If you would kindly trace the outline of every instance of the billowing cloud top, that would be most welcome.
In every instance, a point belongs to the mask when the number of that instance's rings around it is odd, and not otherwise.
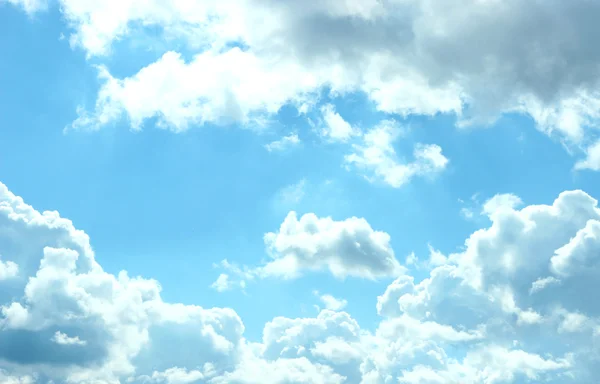
[[[334,274],[367,275],[400,274],[377,300],[377,309],[382,318],[374,332],[362,328],[348,313],[340,311],[348,302],[325,294],[321,297],[328,308],[314,318],[276,318],[265,325],[262,342],[246,341],[243,322],[232,308],[206,308],[163,301],[158,281],[129,275],[124,271],[115,276],[104,271],[95,258],[88,236],[56,212],[39,213],[0,184],[0,249],[5,265],[15,265],[15,273],[1,281],[0,364],[4,382],[25,383],[42,382],[47,379],[71,383],[386,383],[395,378],[404,383],[503,383],[532,381],[592,383],[599,373],[594,345],[598,336],[600,307],[588,295],[599,288],[600,211],[596,200],[581,191],[564,192],[550,205],[532,205],[516,210],[514,196],[498,196],[485,207],[492,221],[490,228],[477,231],[466,240],[464,252],[450,255],[420,283],[397,264],[389,245],[389,235],[373,231],[365,220],[352,218],[341,223],[307,214],[300,219],[291,212],[278,232],[265,235],[266,246],[280,258],[291,258],[298,267],[313,269],[327,268]]]

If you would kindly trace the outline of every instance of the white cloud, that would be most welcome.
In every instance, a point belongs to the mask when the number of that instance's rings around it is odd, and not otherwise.
[[[440,251],[435,249],[430,245],[428,245],[429,255],[429,265],[434,267],[436,266],[443,265],[447,263],[447,257],[440,252]]]
[[[552,284],[560,284],[560,280],[552,276],[548,276],[548,277],[538,279],[532,283],[530,290],[530,294],[533,294],[544,289],[546,287]]]
[[[599,372],[593,346],[596,341],[600,309],[587,293],[597,288],[598,272],[594,263],[595,226],[600,216],[596,201],[581,191],[564,192],[550,205],[530,205],[517,210],[498,205],[490,215],[491,225],[470,235],[462,252],[448,255],[444,264],[435,267],[419,282],[409,275],[399,275],[377,300],[377,311],[383,318],[372,331],[362,328],[351,315],[340,310],[322,310],[315,318],[275,318],[264,326],[262,341],[253,343],[243,338],[244,324],[233,310],[225,308],[210,309],[162,301],[158,281],[128,276],[125,271],[116,276],[105,272],[96,261],[87,236],[55,212],[38,213],[0,184],[0,229],[0,248],[1,254],[10,254],[30,279],[16,280],[16,291],[0,291],[0,381],[15,384],[30,384],[38,377],[78,384],[97,382],[114,384],[119,382],[169,384],[291,383],[478,383],[561,382],[594,383]],[[317,259],[316,265],[326,270],[332,260],[344,266],[330,271],[345,274],[389,271],[374,265],[394,265],[388,235],[373,231],[363,219],[337,221],[310,216],[299,219],[292,214],[277,233],[267,235],[267,244],[286,255],[293,253],[300,264]],[[230,270],[249,275],[250,271],[226,262]],[[28,355],[19,354],[17,346],[28,342]],[[510,253],[513,261],[502,260],[506,252]],[[356,250],[365,248],[371,251],[352,255]],[[547,278],[560,276],[560,285]],[[529,290],[544,285],[532,295]]]
[[[586,148],[585,153],[586,151],[586,158],[577,162],[574,168],[577,170],[582,170],[587,169],[591,170],[596,171],[600,170],[600,139],[593,144]]]
[[[24,11],[30,14],[44,10],[46,10],[48,6],[47,0],[1,0],[0,3],[7,2],[10,4],[17,6],[22,7]]]
[[[300,140],[297,134],[293,133],[291,135],[285,136],[278,140],[272,142],[265,145],[265,147],[269,152],[278,151],[283,151],[287,149],[295,146],[299,144]]]
[[[20,376],[10,375],[4,370],[0,369],[0,381],[4,384],[32,384],[36,383],[34,377],[28,375]]]
[[[2,261],[0,258],[0,281],[16,277],[18,274],[19,269],[17,264],[11,261]]]
[[[221,273],[216,280],[212,283],[210,287],[218,292],[224,292],[235,288],[239,288],[244,289],[247,283],[243,280],[235,281],[236,280],[231,280],[229,274]]]
[[[485,215],[490,215],[503,209],[515,209],[523,203],[519,197],[512,194],[498,194],[488,200],[483,204],[482,211]]]
[[[60,345],[70,345],[83,346],[87,344],[88,343],[84,340],[80,340],[78,336],[72,337],[70,337],[66,334],[59,331],[57,331],[52,338],[52,341]]]
[[[325,126],[321,134],[333,141],[338,141],[345,142],[354,136],[360,135],[360,131],[354,128],[337,112],[332,104],[327,104],[321,107],[321,114],[322,112]]]
[[[113,384],[137,370],[150,369],[142,363],[134,367],[133,360],[143,351],[150,353],[176,345],[179,352],[163,358],[159,365],[172,364],[163,368],[175,367],[174,360],[183,364],[192,347],[197,348],[220,369],[235,357],[236,350],[242,341],[243,324],[233,310],[217,308],[207,310],[200,307],[166,303],[160,298],[160,285],[154,280],[129,277],[125,271],[116,276],[105,272],[96,261],[87,235],[73,227],[71,222],[60,217],[57,212],[38,213],[0,183],[0,249],[0,253],[11,255],[21,268],[20,272],[29,279],[18,279],[0,293],[0,368],[8,369],[15,366],[29,375],[33,372],[61,381],[76,383],[102,382]],[[171,336],[167,344],[158,345],[149,342],[162,332],[170,332]],[[26,354],[19,353],[22,343],[28,345]]]
[[[337,298],[329,294],[321,294],[317,291],[313,292],[321,301],[326,309],[334,311],[339,311],[346,307],[347,303],[347,300]]]
[[[129,78],[115,79],[102,70],[105,83],[98,96],[97,105],[90,114],[83,113],[74,126],[101,126],[123,115],[129,117],[133,128],[141,127],[145,119],[156,116],[164,126],[180,132],[191,124],[226,121],[250,121],[258,114],[271,114],[287,103],[295,104],[306,113],[307,106],[314,105],[320,91],[326,88],[337,94],[354,91],[363,92],[382,111],[404,115],[449,112],[458,114],[461,126],[493,122],[503,112],[528,113],[543,131],[580,144],[598,124],[600,99],[596,90],[598,85],[595,29],[595,19],[600,13],[600,5],[589,1],[563,2],[541,2],[464,0],[450,4],[436,0],[366,1],[281,2],[258,0],[205,1],[201,3],[128,0],[123,1],[83,2],[76,0],[59,0],[60,9],[72,32],[70,39],[74,46],[82,47],[89,55],[108,55],[113,42],[136,36],[141,28],[150,27],[161,31],[160,40],[183,39],[198,55],[189,62],[184,62],[176,52],[170,52]],[[34,12],[42,2],[9,0]],[[244,44],[244,50],[224,48],[231,42]],[[542,25],[554,25],[550,34]]]
[[[345,161],[348,167],[354,167],[363,172],[369,181],[381,181],[395,188],[399,188],[415,176],[435,175],[445,169],[449,161],[442,153],[441,148],[434,144],[417,144],[414,149],[414,161],[405,163],[400,161],[392,144],[402,132],[396,122],[390,121],[386,121],[364,134],[362,143],[353,145],[354,152],[345,156]]]
[[[321,218],[311,213],[303,215],[299,219],[295,212],[290,212],[281,225],[278,232],[272,232],[265,234],[264,241],[272,260],[260,268],[257,273],[263,276],[275,276],[287,278],[292,278],[296,277],[305,270],[328,270],[338,278],[344,278],[348,276],[371,278],[398,275],[403,269],[396,259],[390,244],[390,236],[384,232],[373,230],[365,219],[353,217],[342,221],[336,221],[329,217]]]

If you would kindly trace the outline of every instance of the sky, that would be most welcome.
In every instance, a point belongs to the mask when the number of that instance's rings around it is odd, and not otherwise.
[[[600,306],[592,293],[600,289],[600,84],[599,0],[324,0],[317,2],[294,0],[0,0],[0,384],[394,384],[596,383],[600,373]]]

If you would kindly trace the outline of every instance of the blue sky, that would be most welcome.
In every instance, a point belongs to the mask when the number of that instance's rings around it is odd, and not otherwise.
[[[595,3],[457,2],[447,14],[438,1],[397,3],[349,0],[312,5],[251,0],[200,3],[108,2],[104,5],[75,1],[0,1],[0,183],[0,285],[7,285],[0,297],[0,368],[0,379],[10,383],[267,383],[459,383],[592,382],[597,373],[593,343],[600,331],[600,307],[589,300],[572,300],[597,286],[600,211],[591,197],[599,196],[600,147],[595,143],[598,111],[595,29],[585,15],[600,13]],[[535,23],[551,22],[563,34],[542,32]],[[52,210],[73,223],[41,215]],[[272,378],[259,377],[262,368],[274,372]]]

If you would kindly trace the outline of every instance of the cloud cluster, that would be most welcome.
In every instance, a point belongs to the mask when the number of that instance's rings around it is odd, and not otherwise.
[[[595,45],[599,34],[594,22],[600,14],[600,5],[588,0],[562,1],[500,1],[458,0],[450,3],[438,0],[365,0],[322,1],[315,4],[302,1],[238,0],[192,2],[184,1],[136,0],[92,2],[75,0],[58,0],[58,5],[71,31],[70,45],[83,49],[89,57],[101,58],[110,54],[115,40],[147,38],[146,27],[158,31],[161,41],[184,41],[192,57],[185,60],[181,52],[166,50],[160,58],[127,77],[117,78],[106,65],[98,65],[101,84],[94,107],[89,110],[82,107],[71,128],[97,129],[122,118],[127,119],[133,129],[141,129],[146,121],[156,118],[158,126],[180,132],[194,125],[236,122],[262,126],[265,120],[286,105],[295,105],[301,113],[317,113],[326,124],[323,134],[333,140],[346,141],[357,132],[327,105],[318,107],[323,89],[335,97],[352,92],[361,92],[382,112],[401,115],[451,113],[457,116],[459,126],[478,126],[490,124],[505,112],[530,115],[541,131],[559,138],[585,157],[577,162],[576,169],[598,170],[598,128],[600,97],[598,93],[599,57]],[[8,0],[32,13],[45,9],[48,5],[43,1]],[[271,149],[295,143],[294,136],[287,136]]]
[[[320,90],[326,88],[335,94],[362,91],[382,112],[404,114],[455,113],[461,125],[488,124],[507,112],[525,113],[532,117],[543,131],[560,136],[573,143],[587,145],[588,128],[597,128],[599,55],[594,47],[598,36],[595,20],[600,14],[600,5],[592,1],[496,1],[462,0],[449,3],[440,0],[328,1],[319,2],[255,0],[204,1],[200,3],[127,0],[123,1],[85,2],[74,0],[59,0],[61,10],[72,30],[71,43],[98,57],[110,54],[113,42],[126,38],[134,39],[148,26],[162,31],[161,38],[184,40],[196,55],[185,61],[179,53],[171,51],[130,77],[119,79],[112,76],[108,68],[101,67],[102,86],[93,112],[82,111],[74,125],[99,127],[121,116],[128,117],[133,128],[140,128],[147,119],[158,116],[161,125],[176,131],[184,130],[191,124],[227,121],[251,122],[257,115],[273,113],[289,102],[305,112],[317,103]],[[351,133],[325,105],[321,111],[338,139],[343,140]],[[23,5],[28,12],[38,11],[40,2],[10,1]]]
[[[273,260],[268,261],[257,273],[263,276],[273,276],[287,278],[297,277],[303,270],[326,270],[338,278],[344,278],[350,276],[366,278],[375,278],[385,276],[394,276],[401,272],[402,268],[396,259],[390,244],[390,237],[387,233],[373,230],[366,220],[354,217],[341,221],[336,221],[329,217],[320,218],[313,214],[305,214],[299,218],[295,212],[290,212],[281,225],[278,232],[269,232],[264,237],[266,247]]]
[[[342,221],[290,214],[278,232],[265,235],[266,245],[274,255],[309,270],[326,270],[337,276],[353,275],[365,277],[395,273],[397,277],[377,299],[377,311],[382,319],[374,330],[363,329],[350,314],[342,311],[347,302],[329,295],[317,295],[328,306],[313,318],[275,318],[265,325],[260,343],[244,339],[244,325],[233,309],[222,308],[205,309],[197,306],[163,302],[158,281],[130,276],[124,271],[115,276],[106,272],[97,263],[87,235],[56,212],[39,213],[0,184],[0,251],[20,267],[18,276],[0,282],[0,378],[9,383],[28,384],[46,378],[69,383],[282,383],[523,383],[528,381],[594,383],[600,357],[594,346],[600,334],[600,308],[589,294],[599,288],[600,210],[595,199],[581,191],[564,192],[550,205],[530,205],[517,210],[520,199],[512,195],[499,195],[485,204],[491,226],[477,231],[466,240],[463,251],[445,256],[439,252],[426,278],[419,282],[394,260],[387,233],[373,231],[364,220],[355,218]]]

